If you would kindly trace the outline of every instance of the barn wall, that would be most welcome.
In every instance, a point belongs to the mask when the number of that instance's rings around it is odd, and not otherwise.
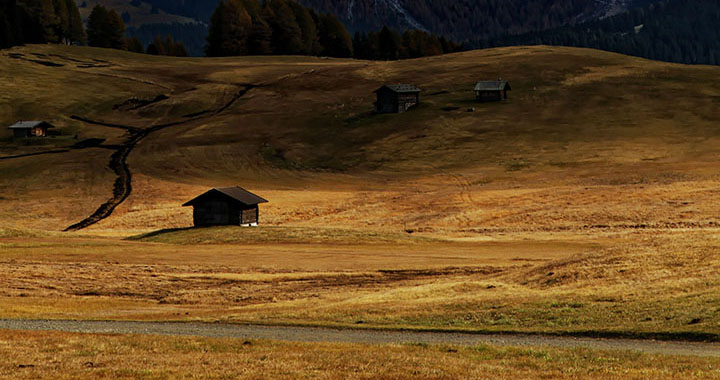
[[[414,93],[405,93],[399,94],[389,90],[382,90],[377,93],[376,112],[381,113],[401,113],[406,111],[419,103],[419,95]]]
[[[476,95],[477,100],[482,101],[498,101],[502,100],[502,92],[500,91],[478,91],[477,90]]]
[[[259,211],[257,206],[254,207],[246,209],[240,211],[240,224],[254,224],[258,223],[258,217]]]
[[[16,138],[23,138],[30,137],[30,130],[28,129],[13,129],[13,136]]]
[[[393,92],[387,91],[379,91],[377,94],[376,112],[381,113],[397,113],[397,104],[396,97]]]
[[[200,202],[194,205],[193,217],[195,226],[199,226],[226,225],[231,224],[230,208],[227,202],[212,200],[205,200],[207,201]]]
[[[404,112],[411,108],[419,103],[419,95],[415,94],[400,94],[398,97],[399,112]]]

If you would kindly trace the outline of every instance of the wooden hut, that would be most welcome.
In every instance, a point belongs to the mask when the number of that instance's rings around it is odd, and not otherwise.
[[[508,98],[508,93],[511,89],[510,85],[507,81],[500,79],[496,81],[481,81],[477,83],[475,87],[476,99],[481,102],[500,101]]]
[[[43,137],[47,136],[48,132],[48,129],[55,127],[51,124],[44,121],[20,121],[8,127],[13,131],[13,136],[16,138]]]
[[[410,108],[419,104],[420,98],[420,89],[413,85],[405,84],[397,84],[395,85],[385,85],[376,90],[377,100],[375,104],[376,112],[379,113],[401,113],[405,112]]]
[[[189,206],[193,206],[193,217],[194,225],[198,227],[205,226],[230,225],[255,226],[259,224],[259,204],[268,202],[267,200],[246,190],[239,187],[230,187],[226,188],[215,188],[183,204],[183,207]]]

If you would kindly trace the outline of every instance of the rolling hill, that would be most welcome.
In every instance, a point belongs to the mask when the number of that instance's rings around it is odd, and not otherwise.
[[[62,135],[43,142],[13,143],[7,129],[3,129],[0,217],[8,227],[60,230],[88,216],[112,195],[118,168],[107,167],[113,153],[133,143],[126,161],[132,176],[132,193],[109,218],[91,228],[137,231],[186,226],[189,211],[177,206],[206,187],[237,184],[260,191],[273,201],[264,212],[264,222],[276,225],[316,225],[473,234],[485,231],[567,230],[640,226],[707,226],[717,222],[718,204],[715,192],[720,88],[716,80],[720,68],[666,64],[591,50],[540,46],[495,49],[399,62],[383,62],[291,57],[255,57],[216,59],[169,59],[101,49],[53,46],[29,46],[2,51],[2,125],[26,119],[48,120],[58,126]],[[373,114],[374,89],[387,82],[412,82],[423,88],[421,107],[400,116]],[[472,89],[476,79],[507,78],[514,88],[509,101],[495,104],[475,104]],[[104,139],[99,146],[76,144],[87,139]]]
[[[41,140],[13,141],[7,128],[0,130],[0,318],[195,320],[379,328],[441,329],[716,341],[720,339],[719,288],[720,178],[717,171],[720,136],[720,67],[668,64],[589,49],[540,46],[490,49],[398,62],[374,62],[304,57],[172,58],[85,47],[30,45],[0,52],[0,124],[34,118],[54,123],[61,135]],[[271,201],[260,208],[261,227],[192,228],[192,212],[181,204],[213,186],[241,185]],[[373,114],[374,90],[383,83],[414,83],[422,89],[421,105],[400,116]],[[513,89],[507,102],[475,103],[472,87],[477,79],[509,79]],[[112,214],[78,231],[60,232],[104,207],[113,202]],[[683,375],[701,367],[682,362]],[[74,361],[85,372],[88,356]]]

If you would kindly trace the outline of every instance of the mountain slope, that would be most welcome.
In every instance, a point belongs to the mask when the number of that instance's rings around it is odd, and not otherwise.
[[[645,8],[640,8],[624,13],[576,26],[570,26],[546,31],[473,42],[471,46],[480,47],[544,44],[595,48],[664,61],[694,64],[720,64],[720,3],[715,1],[695,0],[666,0]]]
[[[452,0],[439,2],[431,0],[342,0],[338,1],[316,0],[298,0],[303,4],[321,12],[328,12],[336,14],[348,25],[349,29],[363,31],[380,29],[384,24],[398,29],[415,28],[425,30],[461,41],[482,37],[491,37],[537,31],[590,20],[622,12],[633,7],[649,3],[653,0],[614,0],[606,1],[584,0]]]

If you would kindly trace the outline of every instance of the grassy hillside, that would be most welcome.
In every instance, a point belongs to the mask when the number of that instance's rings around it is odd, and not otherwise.
[[[63,135],[38,142],[14,142],[3,128],[0,146],[0,317],[53,318],[216,320],[352,326],[450,329],[719,340],[718,292],[720,204],[717,148],[720,138],[720,68],[666,64],[592,50],[542,47],[503,48],[400,62],[378,62],[290,57],[256,57],[205,59],[154,57],[93,48],[30,46],[0,52],[0,122],[7,125],[18,119],[44,119],[56,124]],[[261,228],[190,229],[192,211],[179,205],[212,186],[240,185],[271,200],[260,207]],[[127,160],[133,190],[108,218],[80,232],[56,232],[88,216],[112,196],[118,171],[107,167],[112,155],[130,148]],[[403,115],[374,115],[372,90],[388,82],[410,82],[422,88],[422,105]],[[472,89],[476,79],[508,78],[514,88],[507,102],[475,104]]]
[[[40,145],[14,144],[3,129],[2,155],[34,153],[66,147],[87,138],[103,138],[106,145],[120,144],[128,137],[122,130],[73,120],[70,115],[139,128],[178,123],[148,135],[131,153],[128,160],[133,175],[133,194],[96,229],[145,230],[188,226],[188,211],[178,204],[207,187],[235,184],[260,192],[272,201],[262,212],[265,223],[280,225],[330,225],[334,227],[473,233],[489,231],[574,230],[587,228],[666,227],[706,227],[715,223],[719,208],[715,192],[720,92],[719,68],[665,64],[592,50],[542,47],[503,48],[400,62],[371,62],[294,57],[205,59],[175,59],[88,48],[30,46],[2,52],[0,63],[3,77],[0,122],[5,125],[20,119],[45,119],[58,125],[64,135]],[[90,213],[111,193],[113,174],[104,166],[113,150],[100,147],[0,161],[0,173],[13,182],[3,182],[0,215],[12,226],[60,229]],[[373,90],[385,82],[412,82],[423,88],[421,107],[402,115],[373,115]],[[506,103],[476,104],[471,90],[475,79],[499,77],[510,80],[514,90]]]

